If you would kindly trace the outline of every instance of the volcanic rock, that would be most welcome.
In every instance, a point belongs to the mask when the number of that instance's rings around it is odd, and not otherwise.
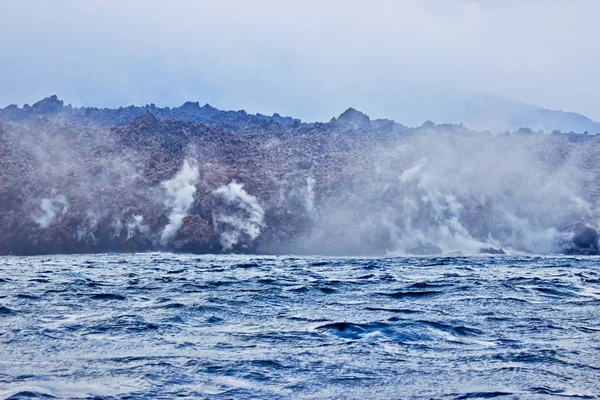
[[[600,253],[599,252],[598,242],[599,238],[598,232],[594,229],[580,222],[578,222],[568,226],[564,231],[564,232],[568,234],[568,240],[562,244],[564,254],[570,254],[592,255]]]
[[[537,251],[528,247],[527,234],[551,231],[572,221],[584,207],[568,210],[540,207],[539,200],[557,193],[551,204],[570,204],[571,198],[560,197],[569,190],[530,192],[540,177],[569,177],[568,190],[579,175],[551,174],[576,159],[586,170],[587,181],[576,194],[588,205],[594,204],[600,193],[600,136],[571,134],[502,134],[472,131],[461,125],[428,123],[412,129],[390,120],[374,120],[352,108],[327,123],[305,123],[289,117],[220,110],[194,101],[175,108],[159,108],[153,104],[110,109],[67,107],[54,95],[29,106],[8,106],[0,111],[0,254],[80,253],[114,251],[180,251],[202,253],[222,251],[223,226],[230,230],[224,234],[246,238],[231,248],[233,252],[381,255],[395,252],[403,240],[415,233],[431,239],[408,248],[411,254],[442,254],[442,249],[433,243],[454,234],[484,242],[490,236],[504,244],[503,238],[516,250]],[[574,254],[597,254],[598,234],[584,224],[574,224],[563,233],[568,240],[556,250]],[[167,196],[165,182],[171,182],[187,160],[199,172],[184,207],[177,196]],[[487,161],[497,150],[519,152],[524,168],[513,168],[500,177],[493,169],[504,166],[504,159]],[[227,207],[221,210],[215,191],[236,181],[244,187],[228,192]],[[174,214],[179,223],[177,233],[165,242],[160,236]],[[516,185],[512,177],[529,178],[528,185]],[[57,209],[53,204],[64,197],[64,207]],[[479,171],[481,164],[493,167]]]
[[[502,249],[498,249],[491,247],[484,247],[486,248],[481,248],[479,251],[480,254],[487,254],[500,255],[504,255],[507,253]]]
[[[443,253],[442,249],[436,245],[430,242],[422,242],[418,244],[407,249],[407,253],[415,255],[437,255]]]

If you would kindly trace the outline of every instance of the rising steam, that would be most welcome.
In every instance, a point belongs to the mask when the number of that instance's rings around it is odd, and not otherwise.
[[[318,217],[318,213],[315,204],[315,194],[314,187],[316,180],[312,177],[306,177],[306,190],[305,205],[306,211],[310,218],[314,219]]]
[[[98,225],[99,221],[101,220],[102,216],[97,213],[93,211],[86,211],[86,217],[82,224],[78,225],[75,237],[76,237],[77,241],[86,241],[95,243],[97,241],[96,232]]]
[[[265,226],[264,221],[264,210],[255,197],[247,193],[244,189],[244,185],[233,181],[227,185],[221,186],[212,193],[224,202],[224,207],[213,214],[213,222],[216,228],[220,233],[220,242],[224,250],[229,250],[239,244],[248,245],[261,234],[261,230]]]
[[[64,195],[59,195],[52,198],[46,198],[42,199],[40,205],[41,213],[34,217],[35,222],[38,223],[41,228],[47,228],[55,223],[58,215],[64,215],[68,211],[69,205],[68,201]]]
[[[414,129],[381,120],[372,121],[359,111],[348,111],[328,124],[283,125],[273,130],[260,124],[238,125],[245,128],[234,139],[222,134],[217,124],[212,135],[188,130],[192,125],[179,121],[162,122],[146,115],[126,127],[112,129],[41,119],[31,123],[3,125],[0,152],[4,156],[0,193],[0,253],[48,251],[55,242],[63,248],[85,251],[131,251],[164,249],[168,244],[174,250],[201,252],[215,251],[215,237],[224,251],[350,255],[477,253],[483,249],[546,253],[600,254],[596,236],[588,233],[586,242],[579,233],[600,228],[600,135],[544,134],[525,129],[505,135],[471,131],[463,126],[426,124]],[[159,185],[155,184],[183,149],[195,155]],[[203,159],[202,181],[195,159]],[[174,133],[164,142],[163,128]],[[231,180],[231,176],[242,177],[245,185]],[[143,135],[148,124],[156,128]]]
[[[126,225],[127,231],[127,235],[126,240],[130,240],[138,234],[146,234],[149,232],[149,228],[143,224],[144,219],[142,215],[133,215],[130,220]]]
[[[169,241],[177,232],[183,223],[183,218],[187,216],[189,209],[193,203],[196,190],[196,185],[199,180],[199,171],[197,163],[192,160],[185,160],[181,168],[173,179],[162,182],[162,185],[166,192],[165,207],[170,211],[169,218],[169,222],[165,227],[161,235],[161,244],[166,245]]]
[[[596,228],[599,214],[593,193],[595,174],[585,166],[597,155],[584,146],[576,147],[561,143],[563,139],[549,135],[519,134],[494,136],[486,133],[456,133],[437,130],[398,138],[392,146],[365,154],[367,167],[352,176],[352,184],[325,200],[319,220],[315,222],[309,235],[298,246],[307,252],[344,254],[375,253],[381,248],[395,254],[418,254],[450,252],[477,253],[483,248],[495,247],[535,253],[549,253],[561,250],[556,246],[565,238],[564,228],[578,220]]]

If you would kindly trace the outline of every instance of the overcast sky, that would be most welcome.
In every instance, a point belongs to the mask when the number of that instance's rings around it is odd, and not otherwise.
[[[52,93],[73,105],[113,106],[154,103],[160,106],[177,106],[189,99],[221,108],[291,115],[307,120],[327,120],[352,105],[375,117],[397,117],[413,98],[426,99],[460,93],[485,92],[554,109],[579,112],[600,121],[600,0],[403,0],[337,1],[229,0],[209,1],[177,0],[66,0],[60,1],[0,0],[0,105],[31,103]]]

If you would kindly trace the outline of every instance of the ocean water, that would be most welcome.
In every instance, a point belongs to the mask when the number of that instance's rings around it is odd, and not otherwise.
[[[0,398],[174,399],[179,398],[235,399],[326,398],[412,398],[419,399],[442,398],[598,398],[600,391],[600,259],[592,257],[517,257],[363,258],[204,256],[153,253],[126,255],[94,255],[0,258]]]

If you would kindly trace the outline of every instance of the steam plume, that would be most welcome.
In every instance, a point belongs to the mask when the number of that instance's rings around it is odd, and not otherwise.
[[[128,222],[126,226],[127,230],[127,236],[126,240],[129,240],[139,233],[144,234],[148,233],[149,229],[146,225],[142,224],[144,219],[142,215],[133,215],[130,222]]]
[[[234,181],[226,185],[222,186],[214,191],[214,195],[222,199],[227,207],[223,210],[213,213],[213,218],[214,224],[220,232],[220,242],[224,250],[228,250],[241,243],[250,243],[260,235],[261,231],[264,226],[264,210],[255,197],[247,193],[243,188],[243,184]]]
[[[306,241],[300,246],[310,253],[356,254],[378,253],[378,249],[387,249],[388,253],[415,254],[459,251],[471,254],[490,247],[535,253],[549,253],[561,251],[559,243],[564,240],[564,229],[578,220],[595,227],[600,214],[593,190],[597,185],[594,171],[590,171],[588,160],[596,156],[595,149],[572,145],[557,136],[529,134],[498,135],[438,129],[430,132],[421,130],[417,135],[399,136],[390,146],[363,153],[365,165],[353,175],[347,187],[336,191],[319,203],[320,217],[314,223]]]
[[[314,187],[316,180],[312,177],[306,177],[306,192],[305,207],[308,214],[310,218],[314,218],[318,217],[316,208],[315,207],[315,196]]]
[[[165,227],[161,235],[161,244],[166,245],[183,224],[183,219],[187,214],[194,200],[194,196],[199,178],[199,170],[196,162],[192,160],[185,160],[181,168],[177,174],[173,179],[162,182],[162,185],[166,192],[165,207],[170,210],[169,218],[169,222]]]
[[[69,206],[67,199],[64,195],[59,195],[52,198],[45,198],[41,200],[41,214],[40,214],[34,218],[35,222],[38,223],[41,228],[46,228],[54,224],[59,214],[65,215],[68,210]]]

